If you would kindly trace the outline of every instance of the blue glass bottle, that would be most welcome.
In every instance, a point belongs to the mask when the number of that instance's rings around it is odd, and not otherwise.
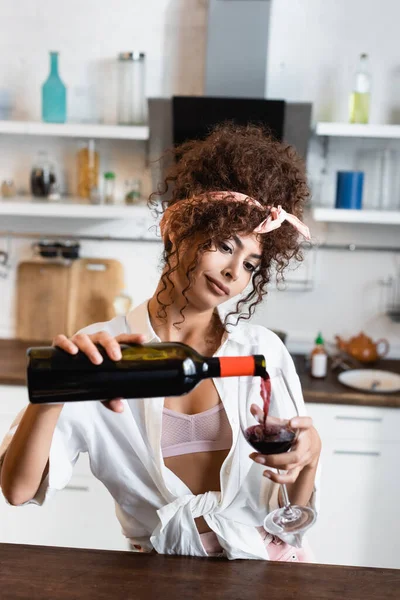
[[[42,119],[44,122],[55,123],[64,123],[66,120],[66,88],[61,79],[58,72],[58,52],[50,52],[50,72],[48,77],[42,87]]]

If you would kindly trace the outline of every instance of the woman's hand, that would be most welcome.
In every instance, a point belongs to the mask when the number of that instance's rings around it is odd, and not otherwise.
[[[58,347],[73,355],[81,351],[88,357],[93,364],[99,365],[103,362],[103,358],[97,348],[95,344],[100,344],[106,351],[109,358],[115,361],[121,360],[122,356],[119,343],[131,344],[132,343],[143,343],[145,340],[145,336],[141,334],[124,334],[114,337],[104,331],[102,331],[91,335],[79,333],[69,338],[62,334],[57,335],[53,341],[53,345]],[[102,403],[111,411],[120,413],[123,412],[124,408],[121,398],[116,398]]]
[[[269,470],[264,471],[263,475],[275,482],[281,484],[283,483],[288,484],[294,483],[303,469],[309,470],[315,470],[318,463],[321,447],[321,441],[310,417],[295,417],[289,421],[290,426],[298,432],[295,442],[289,452],[271,455],[265,455],[255,452],[249,456],[257,463],[272,468],[286,471],[286,473],[279,473]]]

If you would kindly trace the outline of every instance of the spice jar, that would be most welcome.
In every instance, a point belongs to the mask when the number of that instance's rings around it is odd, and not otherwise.
[[[115,204],[115,190],[116,176],[114,172],[105,172],[104,175],[104,198],[105,204]]]
[[[16,196],[16,188],[13,180],[11,179],[9,180],[5,180],[2,182],[1,189],[1,196],[4,198],[11,198],[15,196]]]
[[[124,196],[125,200],[125,204],[129,205],[133,205],[141,203],[141,183],[139,179],[133,179],[131,180],[125,180],[125,191]]]
[[[31,192],[34,197],[46,198],[49,194],[51,185],[56,184],[56,178],[54,165],[49,161],[47,152],[43,151],[39,151],[35,161],[31,170],[30,182]]]
[[[95,148],[95,144],[94,140],[91,140],[87,143],[81,144],[81,147],[77,154],[78,184],[77,189],[78,197],[87,199],[91,198],[93,189],[98,187],[99,165],[99,155]]]

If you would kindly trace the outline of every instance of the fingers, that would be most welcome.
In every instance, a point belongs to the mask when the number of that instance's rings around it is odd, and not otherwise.
[[[141,344],[145,342],[146,336],[143,334],[121,334],[116,337],[116,339],[119,343],[123,343],[130,344],[137,343]]]
[[[272,481],[279,484],[289,484],[294,483],[297,479],[301,470],[300,466],[290,470],[285,473],[279,473],[267,470],[263,472],[263,476],[266,477]]]
[[[250,411],[251,413],[256,419],[260,424],[262,424],[264,420],[264,413],[262,409],[256,404],[252,404],[250,407]]]
[[[314,426],[313,425],[313,421],[311,417],[303,416],[305,417],[296,417],[290,420],[290,426],[294,429],[309,429]]]
[[[306,464],[310,457],[309,453],[299,453],[292,452],[288,453],[284,453],[275,455],[264,455],[257,453],[250,454],[251,459],[258,464],[272,468],[288,470],[295,467]]]
[[[103,362],[103,358],[100,353],[95,344],[98,340],[99,333],[92,336],[85,334],[77,334],[71,338],[71,340],[89,359],[92,363],[98,365]],[[106,336],[109,334],[103,332]]]
[[[53,344],[72,354],[76,354],[80,350],[89,358],[92,363],[98,365],[103,362],[103,358],[95,344],[101,345],[105,350],[110,359],[116,361],[121,360],[122,356],[121,352],[120,343],[144,343],[145,337],[141,334],[125,334],[115,337],[104,331],[95,334],[89,335],[82,333],[78,333],[69,339],[64,335],[60,334],[54,338]]]
[[[71,340],[64,335],[62,334],[58,334],[53,340],[51,345],[56,346],[71,354],[76,354],[79,350],[78,346]]]
[[[117,398],[112,400],[106,401],[104,401],[103,404],[105,407],[113,412],[122,413],[124,410],[123,399],[121,398]]]

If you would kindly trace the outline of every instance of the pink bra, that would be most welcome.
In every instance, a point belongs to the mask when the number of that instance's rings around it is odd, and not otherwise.
[[[203,412],[191,415],[182,414],[164,407],[163,411],[162,434],[161,443],[163,458],[185,454],[208,451],[225,450],[230,448],[232,443],[232,432],[222,401],[216,406]]]

